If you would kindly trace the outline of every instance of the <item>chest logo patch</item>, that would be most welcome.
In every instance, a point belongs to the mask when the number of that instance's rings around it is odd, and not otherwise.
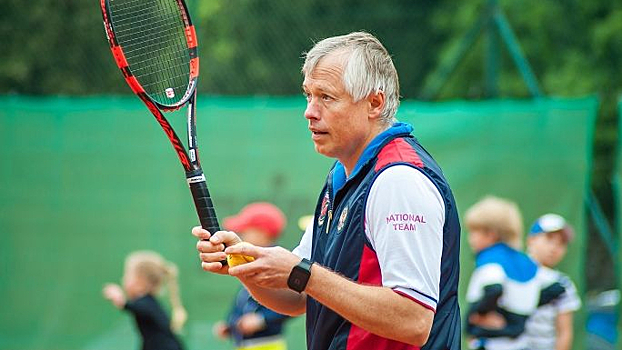
[[[322,201],[320,214],[318,217],[317,222],[318,226],[322,226],[324,223],[330,202],[328,191],[326,191],[324,197]]]
[[[348,207],[345,207],[341,213],[338,222],[337,230],[340,231],[343,229],[345,222],[347,218],[348,212]]]

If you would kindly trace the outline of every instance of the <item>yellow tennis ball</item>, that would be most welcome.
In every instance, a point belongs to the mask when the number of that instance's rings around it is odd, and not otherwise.
[[[253,257],[240,254],[227,254],[227,264],[231,267],[232,267],[244,264],[255,260]],[[249,243],[245,242],[241,242],[237,244],[240,245],[252,245]]]

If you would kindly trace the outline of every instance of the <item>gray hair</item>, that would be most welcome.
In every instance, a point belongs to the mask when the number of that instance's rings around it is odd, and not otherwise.
[[[346,91],[351,95],[355,102],[364,99],[372,93],[383,91],[385,96],[385,104],[381,116],[381,121],[386,125],[391,125],[395,120],[395,116],[399,103],[399,82],[397,73],[389,53],[376,37],[366,32],[354,32],[349,34],[327,38],[315,44],[313,48],[305,55],[305,61],[302,68],[302,72],[305,76],[311,73],[323,57],[335,52],[342,52],[348,55],[344,66],[343,81]]]

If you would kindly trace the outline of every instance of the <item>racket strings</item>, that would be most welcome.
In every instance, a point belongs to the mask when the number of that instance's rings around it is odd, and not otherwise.
[[[189,75],[189,68],[190,56],[185,35],[185,25],[179,8],[175,0],[110,0],[111,12],[111,17],[118,43],[123,49],[131,72],[139,81],[148,95],[157,102],[166,105],[173,105],[177,103],[184,97],[190,80]]]
[[[178,35],[176,28],[169,28],[161,31],[162,35],[149,39],[140,42],[138,37],[127,41],[127,49],[123,51],[128,55],[132,55],[136,52],[138,56],[142,51],[144,46],[154,45],[156,41],[163,41],[174,40]],[[187,61],[177,62],[175,58],[180,57],[187,53],[187,49],[184,45],[180,50],[174,52],[175,56],[163,61],[167,67],[172,67],[173,64],[177,64],[181,67],[188,65]],[[134,65],[138,67],[133,70],[134,75],[138,77],[142,77],[144,73],[138,73],[153,67],[145,63],[152,61],[154,57],[146,56],[144,60],[136,61]],[[146,33],[151,31],[151,26],[144,25],[145,30],[135,32],[137,35]],[[178,77],[186,78],[188,73],[183,70],[178,70]],[[126,32],[131,29],[126,29],[124,30],[119,30],[119,33]],[[163,51],[163,49],[154,50],[154,53],[158,54],[158,51]],[[145,84],[149,86],[154,84]],[[185,85],[181,85],[180,87],[185,87]],[[158,22],[165,22],[162,20]]]

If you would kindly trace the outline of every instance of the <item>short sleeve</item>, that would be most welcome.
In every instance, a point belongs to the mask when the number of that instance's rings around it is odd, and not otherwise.
[[[572,312],[579,310],[581,306],[581,301],[579,297],[575,286],[568,276],[562,274],[560,278],[560,283],[565,289],[565,291],[560,297],[556,304],[559,313]]]
[[[294,248],[292,252],[296,255],[302,258],[310,259],[312,250],[313,232],[314,221],[311,221],[308,225],[298,246]]]
[[[443,230],[445,218],[445,209],[443,199],[435,185],[420,170],[404,165],[397,165],[388,168],[379,175],[370,189],[365,214],[365,230],[367,237],[376,253],[379,261],[383,285],[409,297],[435,311],[439,296],[440,270],[443,245]]]

